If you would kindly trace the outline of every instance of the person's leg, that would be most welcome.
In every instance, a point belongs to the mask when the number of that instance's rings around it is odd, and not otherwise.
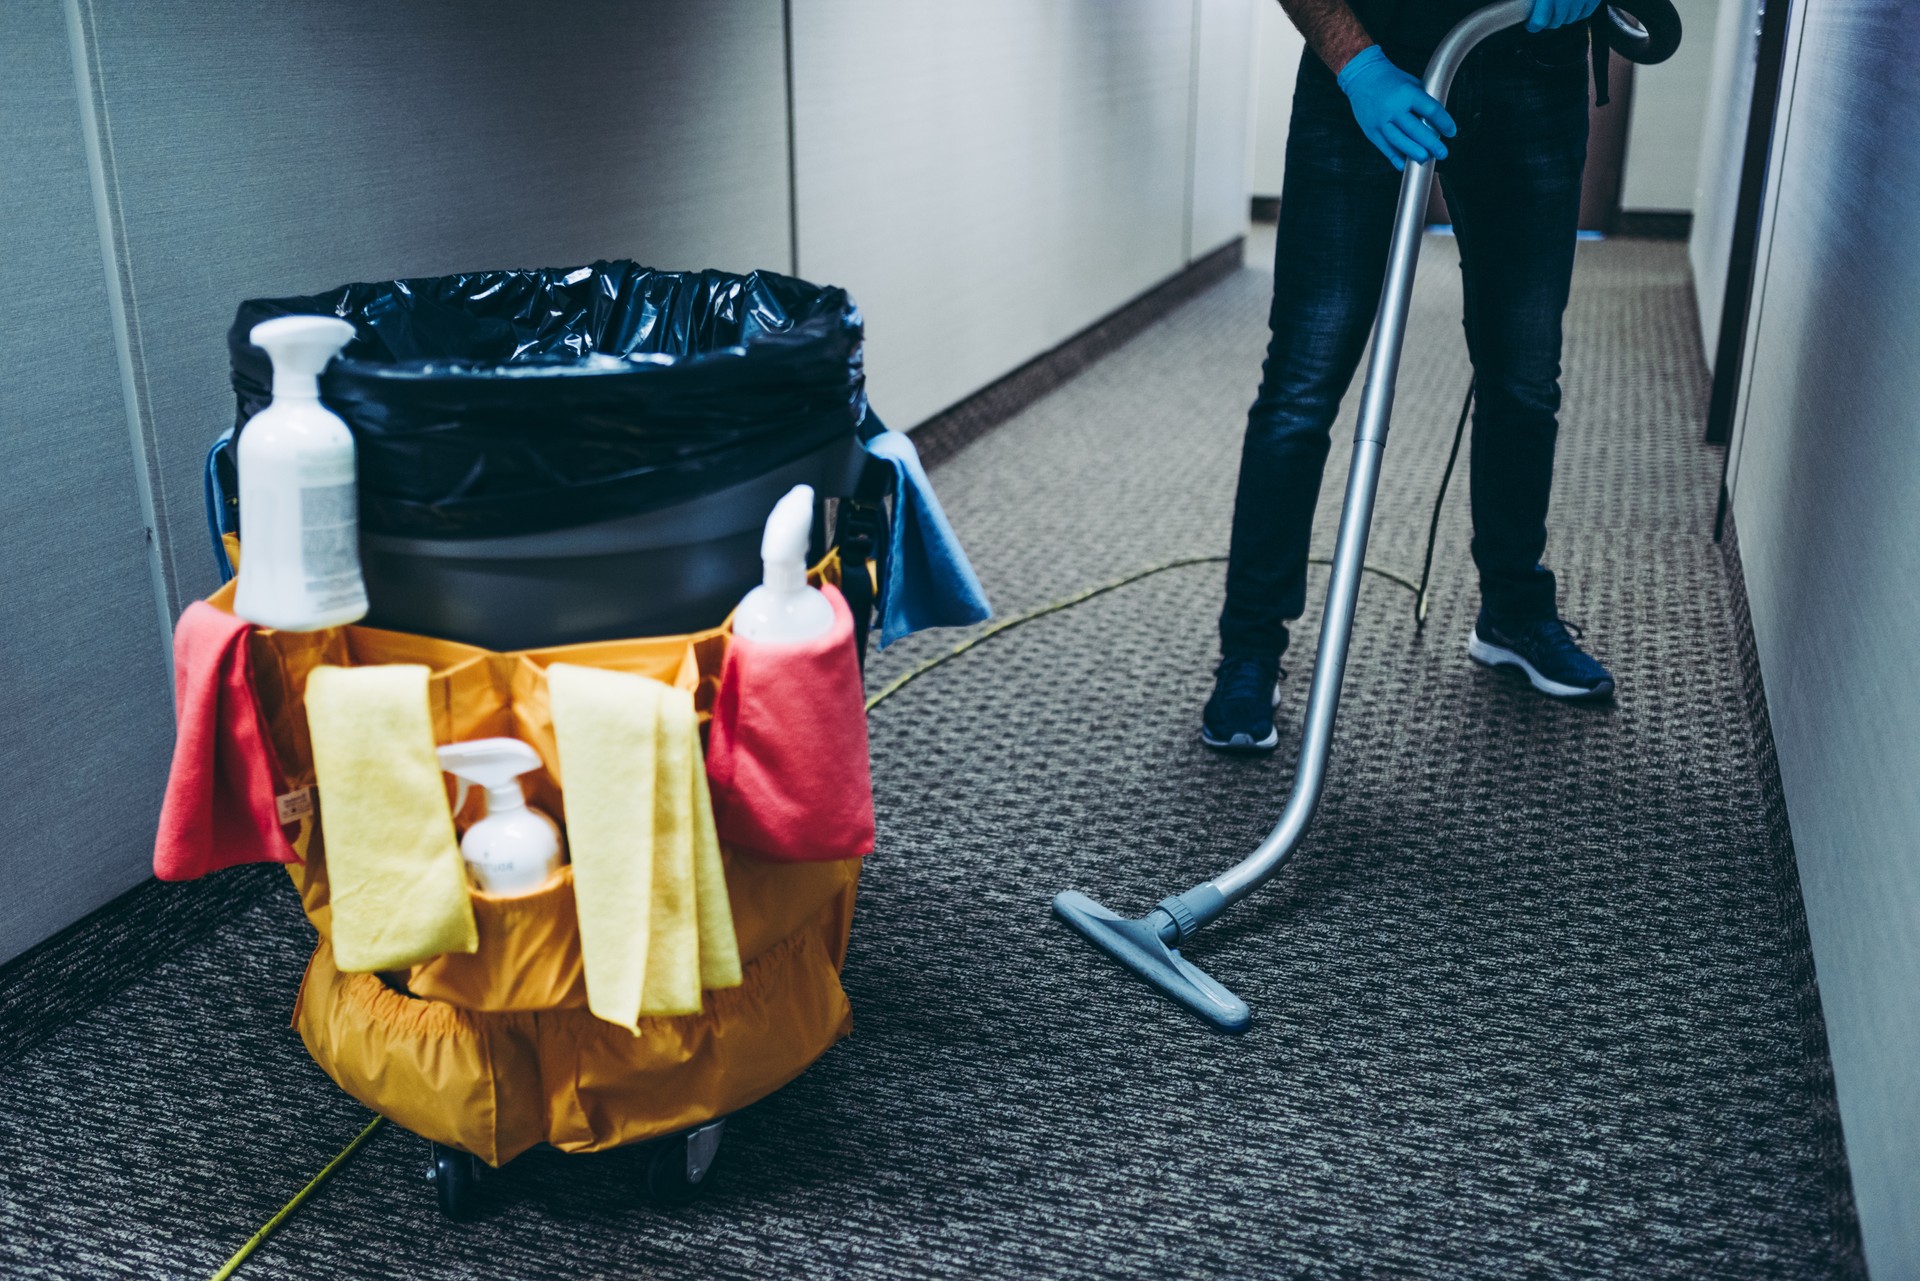
[[[1221,660],[1203,717],[1202,742],[1222,750],[1267,751],[1280,741],[1271,718],[1280,658],[1288,643],[1288,623],[1304,611],[1309,538],[1333,421],[1368,338],[1385,269],[1398,175],[1362,133],[1332,73],[1309,51],[1303,59],[1295,92],[1279,221],[1270,340],[1260,391],[1249,412],[1234,509],[1224,609],[1220,618]]]
[[[1587,136],[1587,78],[1584,40],[1496,44],[1483,50],[1460,75],[1466,114],[1442,179],[1460,250],[1465,298],[1465,330],[1477,381],[1470,468],[1473,557],[1480,573],[1483,607],[1495,619],[1518,622],[1556,616],[1556,579],[1542,564],[1557,425],[1563,311],[1568,300]]]
[[[1476,377],[1476,406],[1470,468],[1474,558],[1480,574],[1482,606],[1467,652],[1488,665],[1518,667],[1541,692],[1563,698],[1606,697],[1614,691],[1612,676],[1581,649],[1559,619],[1554,575],[1542,565],[1557,426],[1563,312],[1568,301],[1587,135],[1587,78],[1584,40],[1567,35],[1488,46],[1461,73],[1461,130],[1443,179],[1461,253],[1467,339]]]
[[[1399,176],[1361,132],[1330,71],[1309,51],[1303,59],[1294,97],[1279,218],[1270,340],[1259,393],[1250,409],[1235,499],[1226,590],[1220,628],[1222,656],[1275,662],[1288,644],[1287,624],[1303,612],[1309,538],[1332,424],[1368,338],[1383,277]]]

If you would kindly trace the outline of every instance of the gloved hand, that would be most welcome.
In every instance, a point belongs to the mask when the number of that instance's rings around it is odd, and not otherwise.
[[[1530,33],[1559,27],[1587,19],[1598,7],[1600,0],[1534,0],[1526,28]]]
[[[1336,79],[1348,97],[1356,119],[1368,138],[1399,171],[1409,162],[1443,159],[1448,153],[1440,135],[1455,136],[1457,126],[1442,104],[1424,91],[1419,80],[1392,64],[1377,45],[1371,45],[1349,60]],[[1587,0],[1536,0],[1536,3],[1583,3]]]

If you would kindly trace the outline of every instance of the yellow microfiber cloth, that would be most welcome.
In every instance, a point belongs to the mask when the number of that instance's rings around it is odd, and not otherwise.
[[[475,952],[478,938],[463,864],[436,754],[428,701],[428,667],[398,664],[355,668],[317,666],[306,681],[305,704],[321,807],[321,824],[330,889],[332,945],[339,970],[355,972],[399,969],[447,952]]]
[[[597,1017],[634,1030],[640,1017],[688,1014],[702,1009],[702,989],[738,986],[742,976],[691,693],[633,674],[556,663],[548,671],[551,712],[558,751],[589,1007]]]

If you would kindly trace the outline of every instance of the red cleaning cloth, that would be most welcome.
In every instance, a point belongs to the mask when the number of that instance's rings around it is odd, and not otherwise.
[[[830,585],[824,589],[834,608],[834,627],[820,637],[798,643],[766,643],[734,637],[728,648],[713,711],[707,761],[717,828],[722,841],[765,858],[783,861],[837,860],[866,855],[873,850],[875,829],[862,680],[854,644],[852,613],[840,593]]]
[[[174,630],[177,736],[154,854],[154,875],[163,880],[186,880],[228,867],[257,862],[291,863],[298,860],[281,827],[277,814],[278,775],[252,681],[247,639],[252,625],[198,601],[185,610]]]

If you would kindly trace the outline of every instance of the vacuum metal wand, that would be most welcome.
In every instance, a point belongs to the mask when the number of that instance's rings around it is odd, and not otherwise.
[[[1338,535],[1293,790],[1275,827],[1252,853],[1220,876],[1164,900],[1144,918],[1122,919],[1076,891],[1064,891],[1053,899],[1054,914],[1124,966],[1223,1031],[1242,1032],[1252,1020],[1247,1004],[1182,957],[1176,946],[1275,875],[1298,847],[1310,824],[1323,791],[1383,452],[1387,435],[1433,173],[1432,160],[1405,166]],[[1470,15],[1450,31],[1432,55],[1423,81],[1426,92],[1444,104],[1456,73],[1468,54],[1488,37],[1528,19],[1532,0],[1499,0]]]

